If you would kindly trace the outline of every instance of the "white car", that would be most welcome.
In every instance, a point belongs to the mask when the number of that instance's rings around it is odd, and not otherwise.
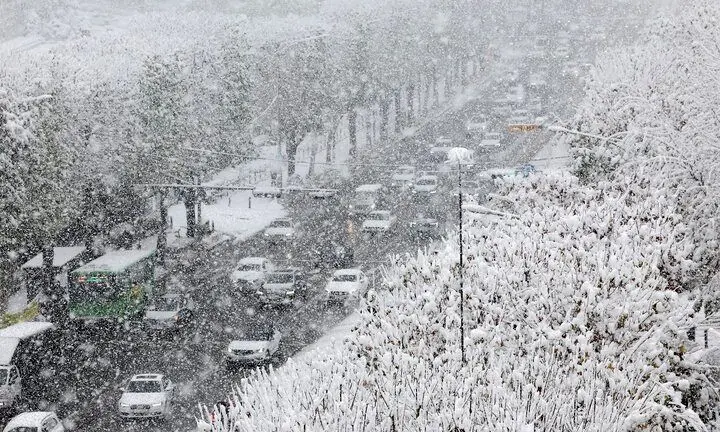
[[[175,387],[173,383],[162,374],[139,374],[133,376],[122,390],[122,395],[118,403],[118,409],[121,417],[126,418],[136,418],[169,417],[172,411],[172,403]]]
[[[60,420],[54,412],[25,412],[13,417],[3,430],[3,432],[63,432],[66,430]]]
[[[231,279],[235,286],[242,291],[252,292],[253,293],[261,286],[265,279],[267,273],[274,270],[275,266],[266,258],[260,257],[248,257],[240,260],[238,267],[231,273]]]
[[[342,269],[334,272],[332,276],[327,283],[325,287],[327,302],[344,302],[350,298],[358,298],[366,292],[369,283],[366,274],[358,269]]]
[[[438,183],[438,177],[434,175],[426,175],[419,178],[416,182],[414,186],[414,191],[417,193],[427,193],[432,194],[437,191]]]
[[[377,210],[369,213],[366,220],[363,222],[361,230],[366,233],[387,232],[391,229],[396,221],[396,217],[387,210]]]
[[[408,165],[405,165],[398,167],[396,171],[392,174],[391,179],[391,187],[399,187],[403,189],[407,189],[411,187],[415,179],[416,173],[415,167]]]
[[[261,326],[259,327],[254,327],[250,330],[246,331],[242,338],[230,342],[226,354],[227,365],[231,367],[240,364],[259,364],[270,360],[278,351],[281,338],[281,333],[271,326]]]
[[[148,328],[154,330],[180,330],[187,327],[192,323],[195,307],[194,301],[188,295],[177,293],[170,293],[154,298],[150,303],[145,312],[144,321]]]
[[[281,303],[286,304],[292,301],[293,298],[304,298],[307,294],[307,286],[304,273],[299,268],[290,268],[286,269],[278,270],[268,273],[262,286],[255,294],[263,303]]]
[[[265,237],[272,240],[285,240],[292,239],[295,235],[296,231],[295,226],[292,220],[288,218],[281,218],[275,220],[265,229],[264,234]]]

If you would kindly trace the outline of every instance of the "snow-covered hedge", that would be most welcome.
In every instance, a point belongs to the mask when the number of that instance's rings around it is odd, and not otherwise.
[[[279,370],[261,373],[238,384],[228,424],[217,424],[215,430],[239,430],[488,431],[570,430],[574,431],[705,430],[720,426],[715,412],[720,400],[711,382],[712,369],[689,358],[686,330],[705,317],[700,287],[717,268],[717,208],[716,173],[718,121],[713,115],[713,97],[716,93],[717,10],[697,1],[671,26],[665,22],[634,50],[607,57],[589,85],[588,96],[573,123],[576,129],[612,139],[573,138],[577,167],[575,174],[545,174],[507,181],[489,205],[519,217],[488,221],[480,215],[468,215],[463,273],[466,362],[462,362],[460,348],[460,279],[457,241],[452,234],[440,254],[422,254],[388,271],[383,289],[371,292],[349,341],[337,351],[301,362],[290,361]]]

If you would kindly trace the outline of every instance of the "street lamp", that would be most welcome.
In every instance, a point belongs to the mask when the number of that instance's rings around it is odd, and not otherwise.
[[[459,225],[459,282],[460,304],[460,334],[461,362],[465,365],[466,359],[464,337],[464,278],[463,263],[464,259],[463,236],[463,211],[462,180],[462,165],[473,164],[473,152],[465,148],[459,147],[450,149],[448,153],[448,163],[457,163],[458,169],[458,203]]]

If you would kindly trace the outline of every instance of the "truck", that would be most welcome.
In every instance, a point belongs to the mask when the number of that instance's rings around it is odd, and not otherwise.
[[[59,331],[54,324],[47,322],[28,321],[15,324],[0,330],[0,409],[5,410],[12,409],[22,400],[36,401],[47,396],[46,391],[50,388],[45,381],[44,377],[49,375],[42,372],[54,364],[59,357],[58,351],[61,347]]]

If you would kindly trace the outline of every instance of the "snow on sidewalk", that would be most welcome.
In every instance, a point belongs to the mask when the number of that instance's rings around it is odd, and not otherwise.
[[[359,312],[355,311],[342,321],[327,331],[315,342],[307,346],[291,357],[296,362],[304,362],[311,359],[320,357],[325,354],[329,354],[336,351],[348,338],[353,328],[359,323],[361,318]]]

